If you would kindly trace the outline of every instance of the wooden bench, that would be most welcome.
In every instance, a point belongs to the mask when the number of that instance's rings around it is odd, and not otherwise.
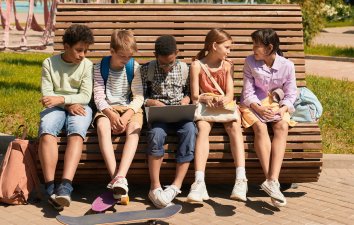
[[[296,69],[297,83],[299,87],[306,86],[305,76],[303,35],[301,11],[299,6],[295,5],[187,5],[180,4],[172,5],[147,5],[59,4],[56,19],[54,49],[58,52],[64,50],[61,43],[64,30],[74,23],[85,24],[92,28],[95,38],[95,43],[88,52],[88,57],[96,62],[102,57],[108,55],[110,36],[113,29],[132,29],[135,33],[139,51],[134,57],[140,64],[153,60],[154,42],[159,35],[168,34],[176,36],[179,51],[179,58],[188,63],[203,46],[206,33],[213,28],[223,28],[232,35],[234,43],[230,57],[235,64],[234,85],[235,96],[239,97],[242,87],[242,70],[245,57],[252,54],[252,41],[250,35],[254,30],[261,28],[274,28],[281,38],[281,48],[284,52],[285,56],[294,62]],[[313,182],[318,180],[321,170],[322,163],[321,138],[320,130],[317,124],[301,123],[289,130],[285,156],[280,177],[280,182],[285,183]],[[210,153],[207,165],[206,176],[206,183],[222,183],[233,184],[235,177],[235,170],[232,156],[230,152],[229,138],[221,126],[215,126],[210,135]],[[87,135],[81,160],[75,177],[75,181],[109,181],[108,173],[99,149],[97,136],[95,130],[91,129]],[[247,177],[251,183],[260,183],[265,179],[253,145],[254,138],[252,129],[244,129],[243,133],[246,152],[246,163]],[[143,129],[137,152],[128,175],[129,183],[149,183],[148,167],[145,153],[146,143],[145,131]],[[168,137],[165,147],[166,151],[161,172],[162,183],[170,183],[175,173],[175,164],[174,151],[177,146],[177,137],[172,135]],[[67,138],[63,136],[58,138],[60,155],[57,170],[57,177],[61,175],[65,147]],[[120,159],[125,137],[114,136],[113,143],[116,149],[116,158]],[[194,178],[194,170],[192,164],[186,178],[186,183],[191,183]]]

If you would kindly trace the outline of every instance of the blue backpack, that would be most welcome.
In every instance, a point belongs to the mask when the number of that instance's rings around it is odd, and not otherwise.
[[[101,61],[100,70],[102,78],[103,78],[105,87],[108,79],[109,74],[110,62],[111,56],[106,56],[108,57],[103,57]],[[134,58],[131,58],[125,66],[126,70],[127,77],[129,85],[131,85],[134,75]]]
[[[294,104],[295,110],[295,111],[292,115],[291,119],[295,121],[302,122],[315,122],[319,119],[322,114],[323,110],[323,108],[320,102],[313,92],[308,89],[309,88],[303,87],[299,89],[299,95]]]

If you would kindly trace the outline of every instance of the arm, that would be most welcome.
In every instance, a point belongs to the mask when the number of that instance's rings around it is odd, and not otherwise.
[[[284,95],[284,99],[279,102],[279,105],[283,107],[286,107],[289,112],[289,113],[293,113],[295,110],[294,105],[293,105],[296,100],[297,96],[297,91],[296,80],[294,64],[292,63],[291,62],[291,67],[289,71],[289,73],[286,77],[286,80],[283,86]]]
[[[243,92],[242,90],[243,103],[244,105],[250,108],[252,103],[255,103],[261,105],[261,102],[255,94],[255,80],[253,76],[252,77],[252,72],[250,66],[248,62],[248,58],[247,57],[243,70]]]
[[[94,94],[94,101],[96,106],[99,111],[103,112],[105,110],[103,109],[112,108],[106,100],[105,88],[104,81],[101,75],[100,68],[100,64],[97,64],[94,68],[94,86],[93,90]]]
[[[53,83],[50,71],[50,64],[49,66],[50,61],[51,60],[47,59],[43,61],[42,68],[41,88],[42,95],[41,102],[44,107],[48,108],[64,104],[64,97],[62,96],[57,96],[54,92]]]
[[[226,90],[225,97],[222,97],[219,102],[219,106],[223,106],[233,101],[234,95],[234,88],[233,81],[234,67],[232,63],[227,61],[224,63],[228,63],[226,78]]]
[[[191,63],[190,70],[190,85],[191,99],[193,104],[195,104],[198,102],[199,96],[199,73],[201,68],[198,62],[195,61]]]
[[[132,109],[134,113],[138,112],[138,111],[142,106],[144,102],[143,89],[141,75],[140,71],[140,67],[138,63],[136,63],[134,74],[135,74],[130,88],[131,88],[133,98],[128,107]]]

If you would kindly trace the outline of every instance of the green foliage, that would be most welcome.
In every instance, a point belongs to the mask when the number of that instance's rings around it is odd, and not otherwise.
[[[353,112],[354,104],[354,82],[336,80],[329,78],[323,78],[315,76],[307,76],[306,79],[308,88],[314,92],[319,99],[323,106],[324,111],[319,123],[321,130],[324,153],[354,154],[354,110]]]
[[[334,45],[313,45],[311,46],[305,46],[305,54],[308,55],[318,55],[329,56],[348,57],[353,57],[354,59],[354,48],[352,47],[338,47]]]
[[[1,98],[0,105],[0,132],[19,135],[18,126],[23,124],[28,126],[29,130],[28,134],[30,138],[36,137],[38,129],[39,113],[42,108],[41,104],[39,102],[40,96],[40,88],[41,66],[43,60],[50,55],[42,54],[29,54],[7,53],[0,53],[0,94]]]

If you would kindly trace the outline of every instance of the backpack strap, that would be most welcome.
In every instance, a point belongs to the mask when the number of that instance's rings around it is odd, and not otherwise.
[[[188,66],[185,62],[179,61],[181,67],[182,77],[183,78],[182,83],[184,87],[186,85],[189,73],[188,70]]]
[[[155,69],[156,65],[156,60],[152,60],[154,61],[149,62],[148,66],[147,81],[152,82],[154,78]]]
[[[102,58],[100,66],[100,71],[102,78],[104,82],[105,88],[106,90],[106,84],[108,79],[109,73],[111,56],[107,56]],[[130,58],[130,59],[126,65],[125,64],[127,78],[128,80],[129,86],[130,86],[134,77],[134,58]]]
[[[125,65],[127,77],[129,85],[131,85],[132,81],[134,77],[134,58],[130,58],[130,59],[126,65]]]
[[[107,57],[103,57],[101,61],[100,67],[100,71],[102,78],[104,82],[105,87],[108,79],[110,64],[111,56],[105,56]]]

